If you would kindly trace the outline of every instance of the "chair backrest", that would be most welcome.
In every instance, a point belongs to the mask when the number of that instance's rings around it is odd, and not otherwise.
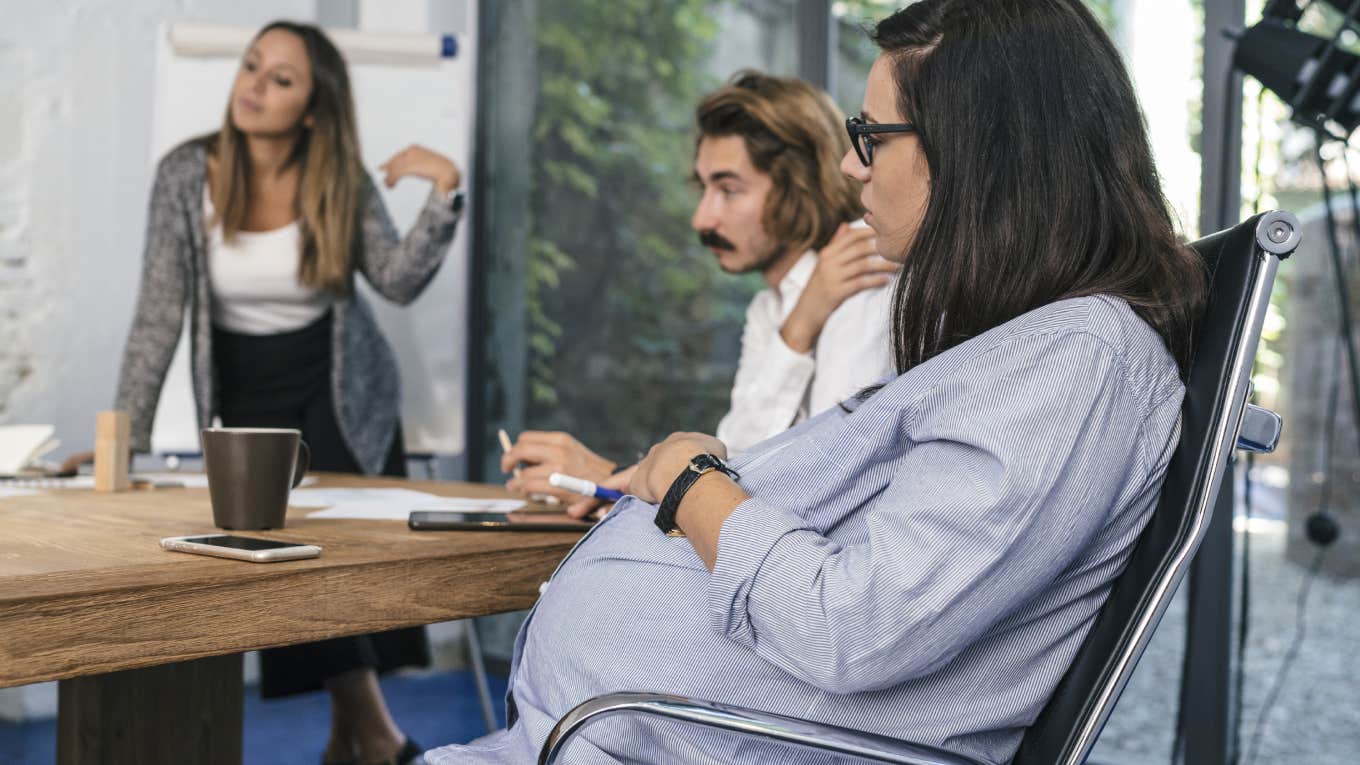
[[[1169,464],[1159,503],[1069,670],[1035,723],[1027,730],[1013,764],[1073,765],[1084,762],[1202,540],[1235,443],[1249,388],[1249,377],[1278,262],[1294,251],[1299,239],[1299,221],[1290,213],[1275,211],[1262,214],[1192,244],[1205,260],[1209,279],[1208,303],[1199,327],[1183,408],[1181,440]]]

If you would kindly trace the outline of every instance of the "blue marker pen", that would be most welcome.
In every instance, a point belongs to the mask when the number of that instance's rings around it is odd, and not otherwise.
[[[559,473],[552,473],[549,477],[549,484],[579,494],[590,496],[609,502],[617,501],[623,497],[623,493],[616,490],[600,487],[593,482],[583,479]]]

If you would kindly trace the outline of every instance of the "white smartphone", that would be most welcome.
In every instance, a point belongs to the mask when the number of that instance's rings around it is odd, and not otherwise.
[[[320,546],[229,535],[212,535],[161,538],[160,545],[167,550],[221,557],[260,563],[313,558],[320,556],[321,550]]]

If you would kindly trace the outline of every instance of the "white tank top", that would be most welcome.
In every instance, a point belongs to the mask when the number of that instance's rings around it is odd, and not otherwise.
[[[331,297],[328,293],[301,285],[299,278],[301,232],[297,220],[284,227],[262,232],[238,231],[234,242],[225,243],[221,224],[213,225],[208,233],[207,253],[213,324],[221,329],[242,334],[261,335],[281,333],[300,329],[316,321],[330,308]],[[208,190],[204,189],[205,219],[212,220],[213,210]]]

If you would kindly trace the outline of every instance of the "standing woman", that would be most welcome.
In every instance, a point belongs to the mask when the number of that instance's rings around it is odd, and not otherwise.
[[[152,194],[140,295],[120,374],[117,407],[130,413],[134,449],[147,452],[157,400],[186,314],[190,319],[193,383],[199,425],[298,428],[311,448],[314,470],[405,476],[399,417],[399,379],[393,355],[353,283],[357,271],[385,298],[403,305],[415,299],[435,275],[452,240],[461,207],[460,171],[450,159],[417,145],[401,151],[384,165],[388,187],[407,175],[432,181],[432,193],[408,234],[400,239],[362,163],[348,76],[342,56],[317,27],[277,21],[261,30],[245,55],[231,91],[224,124],[218,132],[182,144],[160,160]],[[428,645],[421,627],[262,651],[261,692],[267,698],[327,687],[332,699],[332,730],[323,763],[420,762],[420,749],[404,736],[387,712],[376,674],[395,667],[428,664]]]

